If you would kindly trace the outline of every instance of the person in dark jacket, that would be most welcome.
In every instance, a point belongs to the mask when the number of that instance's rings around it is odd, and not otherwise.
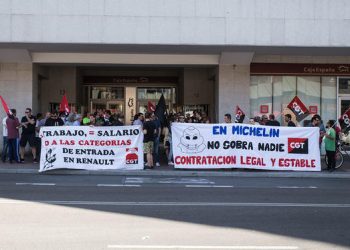
[[[46,120],[45,125],[46,126],[62,126],[64,125],[64,121],[60,118],[57,111],[53,112],[52,112],[49,118]]]

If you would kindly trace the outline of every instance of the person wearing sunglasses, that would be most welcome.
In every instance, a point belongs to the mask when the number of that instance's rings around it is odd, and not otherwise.
[[[38,163],[36,156],[35,134],[36,118],[32,115],[32,111],[31,108],[26,108],[25,112],[25,116],[22,117],[21,122],[22,132],[20,140],[20,162],[23,163],[24,161],[25,148],[28,142],[30,146],[33,158],[33,163]]]
[[[60,118],[57,111],[55,111],[51,113],[50,117],[46,120],[45,125],[46,126],[62,126],[64,125],[64,121]]]

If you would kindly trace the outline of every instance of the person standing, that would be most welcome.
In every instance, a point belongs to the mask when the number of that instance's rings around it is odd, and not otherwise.
[[[153,115],[152,113],[151,118],[156,128],[156,133],[154,137],[154,143],[153,152],[153,156],[155,161],[156,167],[160,167],[159,147],[160,142],[161,128],[161,123],[157,116],[154,113]]]
[[[228,113],[224,115],[224,123],[232,123],[232,121],[231,114]]]
[[[145,121],[143,125],[144,141],[144,153],[146,154],[147,162],[145,166],[146,169],[152,169],[154,168],[153,161],[153,150],[154,140],[156,132],[156,127],[154,123],[151,119],[151,113],[146,113],[145,116]]]
[[[31,148],[33,159],[33,163],[38,163],[36,156],[35,134],[36,118],[32,115],[32,111],[30,108],[26,108],[25,112],[25,116],[23,116],[21,120],[22,128],[22,132],[20,140],[20,155],[21,159],[20,160],[22,164],[24,161],[25,148],[28,142]]]
[[[11,164],[15,159],[19,164],[20,160],[18,154],[18,146],[17,142],[19,137],[19,129],[21,125],[17,117],[16,116],[16,111],[15,109],[11,109],[12,114],[11,115],[9,114],[7,119],[6,120],[6,124],[8,132],[8,136],[7,137],[8,141],[9,153],[9,160]]]
[[[324,136],[324,135],[326,132],[326,130],[322,122],[321,116],[317,114],[315,114],[311,119],[311,123],[307,126],[310,127],[319,127],[320,131],[319,142],[320,149],[321,147],[322,140]]]
[[[37,157],[36,157],[37,159],[40,158],[41,152],[41,139],[39,135],[40,131],[40,129],[44,124],[45,119],[42,114],[43,113],[38,113],[36,117],[35,136],[35,142]]]
[[[334,122],[333,120],[329,120],[326,125],[327,130],[326,131],[323,138],[325,144],[326,156],[328,161],[327,162],[327,170],[332,171],[336,170],[335,169],[335,163],[336,163],[335,159],[336,145],[335,146],[336,133],[333,127],[334,127]]]
[[[45,124],[45,126],[62,126],[64,125],[64,121],[58,116],[58,112],[56,111],[55,111],[51,113],[50,117],[46,119]]]
[[[8,132],[7,128],[6,121],[8,117],[7,115],[6,117],[4,117],[2,121],[3,129],[3,145],[1,159],[2,157],[2,162],[6,162],[6,160],[8,156]]]
[[[275,117],[274,114],[270,114],[269,116],[269,120],[264,124],[267,126],[280,126],[280,124],[276,119],[275,121]]]
[[[296,127],[295,123],[292,121],[292,118],[290,114],[286,114],[284,118],[285,122],[286,122],[288,127]]]
[[[133,118],[135,118],[132,124],[133,125],[139,125],[143,126],[144,117],[143,113],[139,113]]]

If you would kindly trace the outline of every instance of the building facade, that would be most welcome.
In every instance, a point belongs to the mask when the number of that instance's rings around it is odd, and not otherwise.
[[[125,122],[129,123],[136,112],[143,111],[149,100],[154,103],[164,94],[169,110],[190,112],[194,109],[206,110],[213,122],[222,122],[224,113],[233,113],[237,104],[249,116],[273,113],[282,121],[288,104],[297,94],[312,113],[319,113],[324,120],[334,119],[350,105],[350,3],[346,0],[179,0],[32,0],[2,0],[0,6],[0,95],[4,96],[10,107],[16,108],[20,117],[26,107],[32,107],[34,112],[44,112],[56,108],[65,92],[71,106],[80,112],[93,111],[100,108],[122,113],[125,117]],[[1,109],[0,116],[6,115]]]

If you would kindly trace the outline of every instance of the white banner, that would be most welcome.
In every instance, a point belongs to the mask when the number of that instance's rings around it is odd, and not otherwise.
[[[235,123],[231,124],[199,124],[173,123],[172,128],[172,138],[175,168],[194,169],[240,168],[274,170],[313,171],[321,171],[320,153],[319,146],[319,128],[303,127],[281,127],[259,126]]]
[[[61,127],[41,127],[40,134],[42,147],[40,165],[40,172],[59,168],[82,169],[92,170],[107,169],[121,169],[130,170],[143,169],[143,134],[140,126],[97,127],[79,126],[63,126]]]

